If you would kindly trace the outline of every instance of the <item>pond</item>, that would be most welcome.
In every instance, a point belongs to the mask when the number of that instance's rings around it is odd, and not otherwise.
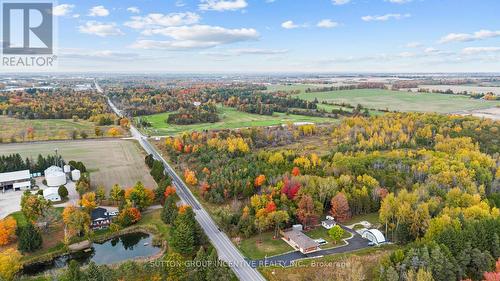
[[[97,264],[112,264],[127,260],[139,258],[146,258],[157,254],[161,251],[160,247],[154,246],[152,243],[152,238],[149,234],[143,233],[132,233],[122,235],[107,241],[101,244],[94,243],[91,250],[87,252],[81,251],[58,257],[51,261],[46,263],[41,263],[29,265],[23,268],[23,274],[31,276],[56,270],[67,266],[71,260],[76,260],[80,265],[85,265],[93,261]]]

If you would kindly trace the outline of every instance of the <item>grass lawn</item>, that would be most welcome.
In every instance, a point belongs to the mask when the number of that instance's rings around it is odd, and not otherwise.
[[[186,125],[175,125],[167,124],[166,121],[170,113],[163,113],[140,117],[152,124],[151,128],[140,129],[146,134],[156,136],[175,135],[183,132],[219,129],[231,129],[258,126],[272,126],[284,124],[291,122],[310,122],[315,123],[338,122],[338,119],[315,117],[296,115],[288,115],[284,113],[274,113],[273,116],[269,116],[253,114],[237,111],[236,109],[228,107],[219,107],[219,114],[221,121],[214,123],[209,123]]]
[[[320,246],[321,249],[325,249],[342,246],[346,244],[343,240],[338,241],[335,245],[335,243],[332,238],[328,235],[328,230],[320,226],[312,230],[305,232],[306,235],[313,239],[318,239],[322,238],[328,242],[328,244]],[[344,236],[343,234],[342,239],[350,238],[351,236],[350,232],[344,231]]]
[[[363,272],[364,280],[374,280],[376,276],[376,268],[381,260],[398,248],[394,245],[386,245],[379,247],[372,247],[349,253],[330,255],[318,258],[301,260],[296,266],[286,267],[277,266],[263,267],[259,267],[258,269],[268,281],[290,281],[313,280],[349,280],[348,278],[354,274],[359,274],[359,271]]]
[[[44,256],[49,256],[54,253],[59,252],[63,250],[64,244],[63,245],[64,230],[63,223],[60,221],[51,225],[49,229],[45,231],[41,231],[42,238],[43,242],[42,244],[42,248],[32,253],[24,253],[21,261],[26,262],[32,259],[37,258]],[[11,214],[11,215],[16,221],[19,226],[26,225],[27,221],[21,211],[19,211]],[[60,207],[55,209],[61,214],[64,208]],[[17,243],[12,245],[17,248]]]
[[[66,161],[74,160],[83,162],[91,173],[91,183],[94,188],[102,184],[109,191],[114,184],[118,184],[124,188],[131,187],[138,181],[142,181],[147,188],[156,188],[156,183],[150,175],[148,167],[144,163],[145,154],[136,141],[114,139],[108,139],[106,140],[81,140],[66,142],[26,143],[6,144],[0,144],[0,155],[19,153],[23,158],[28,157],[36,158],[39,154],[46,155],[53,154],[56,147]]]
[[[165,241],[168,241],[169,232],[170,226],[164,223],[161,219],[161,209],[159,209],[150,212],[143,215],[141,219],[136,225],[139,226],[143,225],[146,226],[148,225],[156,227],[157,230],[161,233],[162,237]]]
[[[80,138],[80,132],[85,131],[89,138],[96,138],[95,131],[95,124],[89,121],[81,120],[76,122],[71,119],[55,119],[33,120],[26,120],[8,117],[6,116],[0,116],[0,137],[4,143],[10,142],[13,137],[17,142],[28,141],[27,132],[28,128],[33,128],[34,136],[33,141],[60,140],[64,140],[71,139],[71,133],[76,130],[78,133],[78,138]],[[101,129],[105,135],[108,129],[115,126],[102,126]]]
[[[247,257],[254,260],[272,256],[288,252],[294,250],[294,249],[281,239],[273,239],[273,232],[265,232],[260,236],[256,235],[247,239],[243,239],[238,247],[241,252]],[[261,238],[262,242],[259,242]]]
[[[465,96],[461,96],[427,93],[411,93],[400,91],[395,91],[376,89],[359,89],[355,90],[348,90],[312,93],[302,93],[295,96],[306,100],[313,101],[316,97],[319,102],[323,101],[340,103],[344,102],[353,105],[361,104],[365,107],[379,109],[385,109],[403,111],[449,113],[464,110],[482,109],[494,107],[500,105],[500,101],[488,101],[472,99]],[[320,105],[325,107],[327,105]]]
[[[373,225],[375,225],[379,223],[379,216],[378,212],[373,212],[375,213],[372,213],[361,215],[354,216],[348,221],[342,223],[342,225],[350,225],[358,223],[362,221],[367,221],[371,223]]]

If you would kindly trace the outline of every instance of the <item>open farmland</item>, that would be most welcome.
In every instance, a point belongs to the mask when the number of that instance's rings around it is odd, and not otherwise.
[[[330,84],[273,84],[267,86],[267,92],[284,91],[298,91],[301,93],[305,93],[305,90],[309,88],[312,89],[324,87],[333,86]]]
[[[164,113],[141,117],[152,124],[152,128],[142,129],[147,134],[156,136],[173,135],[187,131],[195,131],[219,129],[228,129],[258,126],[272,126],[284,124],[291,122],[307,122],[318,123],[335,122],[338,120],[329,118],[313,117],[280,113],[274,113],[273,116],[252,114],[239,111],[233,108],[225,107],[219,107],[219,114],[221,121],[214,123],[208,123],[188,125],[175,125],[166,123],[169,113]]]
[[[471,110],[489,108],[500,105],[499,101],[488,101],[472,99],[468,97],[464,96],[427,93],[413,93],[398,91],[394,91],[375,89],[359,89],[355,90],[348,90],[313,93],[302,93],[295,96],[312,102],[315,98],[320,102],[324,101],[338,103],[348,103],[352,105],[360,104],[367,108],[384,109],[406,111],[449,113],[465,110]]]
[[[145,155],[135,141],[112,139],[110,140],[86,140],[66,142],[54,142],[15,144],[6,144],[0,145],[0,155],[7,154],[18,153],[23,157],[35,157],[39,154],[46,155],[54,153],[55,147],[66,161],[74,160],[83,162],[91,173],[91,182],[93,187],[103,185],[108,191],[115,184],[119,184],[123,187],[130,187],[138,181],[142,181],[147,187],[157,187],[144,162]]]
[[[456,93],[461,92],[467,91],[469,93],[486,93],[491,92],[495,94],[496,95],[500,95],[500,87],[497,86],[493,87],[488,87],[476,85],[419,85],[419,88],[424,89],[436,90],[443,91],[451,90]]]
[[[85,132],[89,138],[96,138],[95,131],[95,124],[91,122],[83,120],[76,121],[76,122],[71,119],[40,119],[34,120],[20,119],[4,116],[0,116],[0,142],[8,143],[13,141],[18,142],[32,140],[36,141],[55,140],[60,140],[71,139],[73,130],[77,132],[77,137],[81,138],[80,132]],[[104,134],[113,126],[102,126],[101,129]],[[32,139],[29,138],[28,133],[31,128],[34,135]]]

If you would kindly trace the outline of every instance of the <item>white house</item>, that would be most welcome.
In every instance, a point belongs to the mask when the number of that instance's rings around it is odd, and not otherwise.
[[[31,175],[29,170],[24,170],[20,171],[10,172],[4,173],[0,173],[0,189],[4,192],[9,189],[18,190],[29,190],[31,187]]]
[[[336,224],[335,220],[334,219],[332,216],[326,216],[326,220],[323,220],[321,223],[321,224],[324,228],[329,230],[329,229],[333,228]]]
[[[377,229],[369,229],[362,232],[362,237],[372,242],[376,245],[382,244],[387,242],[382,232]]]
[[[54,202],[61,201],[61,198],[58,193],[58,188],[52,187],[51,187],[43,190],[43,196],[46,200]]]

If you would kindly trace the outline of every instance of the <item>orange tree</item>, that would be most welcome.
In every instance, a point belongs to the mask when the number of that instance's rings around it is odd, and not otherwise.
[[[15,232],[17,225],[17,223],[15,219],[10,216],[2,220],[0,220],[0,246],[3,246],[8,244],[14,241],[15,237]]]

